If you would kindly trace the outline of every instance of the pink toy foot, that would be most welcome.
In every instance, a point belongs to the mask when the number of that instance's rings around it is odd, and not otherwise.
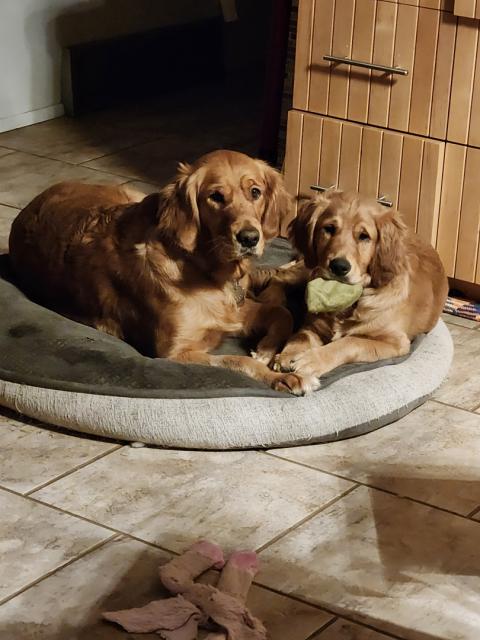
[[[191,546],[190,551],[195,551],[200,554],[204,556],[212,561],[212,568],[218,569],[222,569],[225,564],[224,554],[220,546],[215,543],[205,540],[201,540]]]
[[[214,543],[206,541],[200,541],[196,543],[182,555],[173,559],[168,563],[159,568],[159,574],[163,585],[172,593],[182,593],[191,587],[195,578],[209,569],[214,568],[219,569],[223,567],[225,563],[222,550],[219,546]]]
[[[243,602],[245,601],[250,587],[254,577],[259,569],[259,560],[255,552],[247,551],[239,551],[233,553],[228,559],[226,564],[220,576],[217,586],[219,590],[228,593]]]

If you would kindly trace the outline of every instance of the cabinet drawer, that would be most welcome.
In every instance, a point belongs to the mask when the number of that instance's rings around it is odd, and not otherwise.
[[[448,114],[448,100],[451,84],[457,19],[452,13],[411,3],[404,4],[383,0],[300,0],[293,108],[441,139],[446,137]],[[352,64],[348,60],[375,66],[370,69]]]
[[[428,242],[435,244],[436,239],[445,143],[357,124],[292,110],[289,114],[285,168],[287,186],[292,193],[301,196],[311,196],[316,190],[336,186],[342,189],[352,189],[376,198],[400,210],[407,224]]]
[[[448,275],[464,281],[480,283],[480,263],[479,246],[480,224],[480,149],[472,148],[448,143],[446,147],[442,194],[439,218],[437,247]]]

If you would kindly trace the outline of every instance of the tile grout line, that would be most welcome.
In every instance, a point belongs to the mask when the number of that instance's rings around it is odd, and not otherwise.
[[[31,495],[26,495],[5,487],[1,487],[0,491],[4,491],[48,508],[50,508],[57,512],[77,519],[107,530],[117,535],[125,536],[169,554],[179,555],[179,552],[167,548],[152,542],[138,537],[131,533],[116,529],[106,524],[104,524],[81,515],[61,508],[53,504],[45,502]]]
[[[480,506],[477,506],[473,511],[468,514],[467,518],[472,519],[478,514],[480,514]],[[476,520],[472,520],[475,521],[476,523]]]
[[[109,455],[122,448],[125,445],[117,444],[112,446],[109,450],[94,457],[85,462],[78,465],[59,475],[54,478],[43,483],[33,488],[22,494],[22,495],[29,496],[36,491],[38,491],[68,476]]]
[[[21,153],[42,159],[67,165],[71,167],[81,168],[101,174],[112,175],[122,179],[125,178],[126,181],[144,181],[144,178],[134,177],[128,175],[116,173],[113,172],[87,166],[85,163],[90,162],[90,160],[86,160],[82,163],[75,163],[64,160],[59,160],[58,158],[54,158],[50,156],[41,155],[30,151],[22,151],[14,149],[10,149],[14,153]],[[105,156],[101,156],[98,158],[92,159],[92,161],[98,159],[115,154],[106,154]],[[4,205],[13,208],[20,208],[15,205],[6,204]],[[12,154],[8,154],[3,157],[7,157]]]
[[[332,609],[324,604],[319,604],[305,597],[297,596],[297,595],[285,592],[279,589],[254,580],[253,584],[274,594],[286,597],[301,604],[306,605],[325,612],[337,618],[340,618],[352,623],[384,635],[395,640],[407,640],[407,639],[380,628],[367,623],[352,616],[342,611]],[[319,632],[318,631],[314,632],[314,635]],[[325,627],[320,630],[324,631]]]
[[[331,506],[358,488],[359,484],[355,483],[351,487],[334,498],[319,507],[302,519],[300,520],[290,527],[284,530],[262,545],[256,548],[256,553],[261,553],[266,549],[304,524],[318,515],[323,511]]]
[[[166,133],[163,136],[151,138],[146,139],[145,141],[126,146],[114,151],[89,159],[77,164],[76,166],[84,166],[86,162],[91,162],[108,157],[109,156],[125,152],[134,148],[155,142],[166,141],[170,138]]]
[[[449,408],[455,409],[469,413],[473,415],[480,415],[475,411],[480,408],[480,404],[479,406],[474,408],[475,409],[470,409],[450,404],[434,397],[431,398],[427,400],[427,402],[429,401],[434,402],[443,406],[445,406]]]
[[[345,476],[300,462],[286,458],[270,453],[270,451],[265,451],[264,453],[280,460],[283,460],[310,469],[344,480],[355,483],[359,486],[363,486],[367,488],[377,490],[402,500],[407,500],[411,502],[425,506],[447,514],[467,520],[470,520],[470,516],[459,513],[421,500],[413,497],[399,494],[384,488],[366,483],[360,480],[356,480],[349,477]]]
[[[114,534],[99,542],[62,564],[44,574],[35,580],[26,585],[12,594],[0,600],[0,606],[11,600],[21,594],[63,569],[93,552],[120,536],[118,534]]]
[[[12,205],[2,202],[0,202],[0,205],[13,209],[20,211],[20,208],[16,206]]]
[[[20,153],[67,164],[71,166],[90,168],[85,166],[85,163],[97,160],[129,150],[139,146],[168,139],[168,135],[164,134],[163,136],[151,138],[150,137],[141,142],[126,146],[113,151],[110,151],[104,154],[90,158],[81,162],[74,162],[49,155],[42,154],[29,150],[7,146],[0,141],[0,147],[8,150],[12,153]],[[1,157],[6,157],[11,154],[4,154],[6,155]],[[74,148],[78,147],[74,144]]]
[[[323,633],[324,631],[337,622],[338,618],[339,617],[335,616],[332,618],[307,637],[306,640],[316,640],[317,636],[318,635]]]
[[[448,325],[462,328],[463,329],[467,329],[472,331],[476,331],[480,329],[480,326],[477,326],[473,327],[464,325],[459,323],[451,322],[447,320],[443,319],[444,323]]]

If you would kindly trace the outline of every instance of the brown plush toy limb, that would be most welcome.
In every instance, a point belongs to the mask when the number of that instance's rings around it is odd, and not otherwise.
[[[253,580],[259,568],[259,561],[256,553],[247,551],[239,551],[233,553],[228,559],[226,564],[219,578],[217,585],[218,590],[232,596],[242,603],[246,601],[247,595]],[[226,640],[227,636],[225,631],[211,632],[206,636],[205,640]]]
[[[206,541],[199,541],[184,553],[159,568],[159,573],[162,584],[172,593],[182,593],[192,586],[194,579],[209,569],[213,568],[218,569],[222,569],[225,563],[223,553],[220,547],[214,543]]]
[[[193,604],[182,597],[178,596],[170,599],[152,601],[144,607],[103,613],[103,618],[121,625],[128,633],[149,633],[156,632],[163,638],[167,640],[196,640],[198,631],[198,626],[204,617],[201,611]]]

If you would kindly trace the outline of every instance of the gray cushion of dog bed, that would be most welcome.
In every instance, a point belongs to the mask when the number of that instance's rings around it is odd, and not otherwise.
[[[251,396],[280,397],[286,396],[242,374],[227,369],[177,363],[164,359],[154,359],[143,356],[123,341],[68,319],[31,301],[9,281],[2,279],[0,285],[0,378],[6,381],[38,387],[111,396],[163,398],[203,398]],[[357,372],[402,362],[407,357],[382,360],[378,363],[345,365],[321,377],[322,388],[343,377]],[[276,266],[288,262],[292,257],[291,246],[284,240],[276,240],[269,245],[260,266]],[[223,353],[248,354],[248,348],[240,339],[228,338],[216,352]],[[416,349],[423,337],[418,337],[411,348]]]

